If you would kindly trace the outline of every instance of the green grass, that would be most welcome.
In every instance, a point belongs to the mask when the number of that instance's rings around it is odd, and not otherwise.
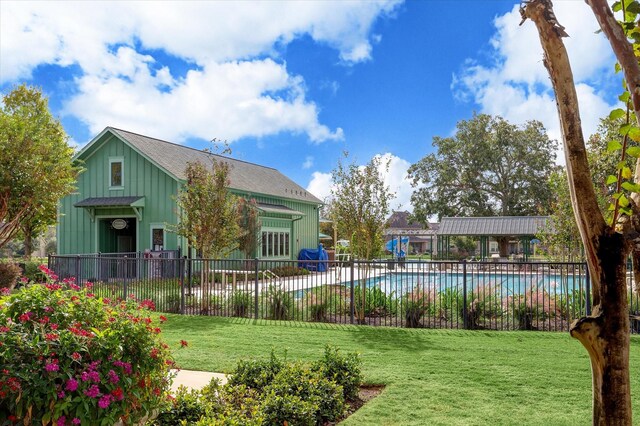
[[[273,347],[279,355],[286,350],[288,359],[313,360],[320,357],[326,344],[338,346],[342,351],[356,351],[361,353],[365,383],[386,385],[383,393],[346,420],[345,425],[585,425],[591,423],[591,376],[589,360],[586,350],[566,333],[459,331],[346,326],[326,324],[168,315],[169,319],[163,328],[163,336],[172,347],[178,347],[181,339],[189,341],[189,347],[173,351],[181,368],[229,373],[240,358],[268,358]],[[640,410],[640,336],[633,336],[631,343],[631,371],[634,408]]]

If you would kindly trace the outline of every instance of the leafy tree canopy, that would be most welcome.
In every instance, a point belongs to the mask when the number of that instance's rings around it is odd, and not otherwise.
[[[381,254],[384,240],[383,231],[386,226],[386,220],[389,213],[389,202],[394,195],[384,183],[380,171],[382,166],[388,168],[388,164],[383,165],[381,157],[377,156],[364,166],[358,166],[353,163],[346,166],[340,161],[337,167],[331,172],[334,185],[332,190],[331,217],[337,225],[338,233],[350,239],[350,252],[360,259],[370,260]]]
[[[74,151],[67,143],[68,137],[59,121],[53,117],[49,110],[47,100],[38,88],[20,85],[4,96],[0,111],[0,224],[0,247],[7,243],[21,230],[29,237],[37,234],[57,221],[57,204],[59,199],[73,191],[77,175],[82,171],[80,167],[72,162]]]
[[[437,151],[426,156],[409,168],[408,172],[415,189],[411,199],[414,209],[413,217],[426,225],[430,216],[436,215],[439,219],[446,216],[499,216],[532,215],[545,213],[553,196],[546,182],[555,167],[557,142],[549,139],[543,126],[539,121],[530,121],[520,127],[511,124],[502,118],[477,113],[472,119],[459,121],[455,135],[447,138],[433,137],[433,145]]]
[[[225,257],[238,247],[241,231],[236,217],[237,211],[237,198],[227,190],[228,182],[229,164],[222,161],[214,161],[210,169],[198,162],[188,164],[186,170],[187,181],[178,194],[177,199],[179,222],[172,230],[189,241],[189,245],[197,250],[203,258],[221,258]]]

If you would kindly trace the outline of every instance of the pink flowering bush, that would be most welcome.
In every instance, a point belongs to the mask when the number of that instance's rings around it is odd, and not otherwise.
[[[50,271],[42,267],[49,280],[43,285],[33,284],[15,294],[0,296],[0,424],[111,425],[121,420],[126,424],[130,424],[153,412],[164,398],[171,381],[168,370],[174,365],[168,349],[159,336],[160,330],[151,319],[148,302],[124,301],[95,297],[91,292],[91,285],[87,284],[81,288],[72,281],[59,282]]]

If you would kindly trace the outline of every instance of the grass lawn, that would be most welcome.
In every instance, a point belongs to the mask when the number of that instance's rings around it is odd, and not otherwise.
[[[174,350],[175,357],[181,368],[229,373],[240,358],[268,358],[273,347],[280,356],[286,349],[289,359],[312,360],[320,357],[326,344],[338,346],[343,351],[357,351],[362,355],[365,383],[386,385],[384,392],[345,421],[345,425],[587,425],[591,423],[591,376],[589,360],[585,349],[567,333],[463,331],[344,326],[329,324],[276,322],[272,321],[167,315],[170,319],[163,325],[163,337],[173,348],[178,347],[181,339],[188,340],[188,348]],[[631,375],[636,424],[640,423],[640,335],[631,339]]]

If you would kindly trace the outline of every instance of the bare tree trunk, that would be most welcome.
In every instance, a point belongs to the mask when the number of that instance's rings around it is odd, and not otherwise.
[[[497,237],[496,239],[498,243],[500,257],[504,258],[509,256],[508,255],[509,239],[508,237]]]
[[[598,207],[588,165],[574,81],[566,50],[561,38],[567,36],[562,26],[556,20],[550,0],[532,0],[527,2],[521,11],[523,19],[531,19],[537,27],[544,52],[544,63],[549,72],[556,95],[556,101],[559,112],[566,159],[571,199],[578,226],[585,249],[592,280],[594,309],[591,316],[576,320],[571,327],[571,335],[582,343],[588,351],[591,361],[593,385],[593,425],[632,425],[629,368],[629,328],[628,305],[625,278],[625,259],[630,247],[624,236],[606,224]]]

